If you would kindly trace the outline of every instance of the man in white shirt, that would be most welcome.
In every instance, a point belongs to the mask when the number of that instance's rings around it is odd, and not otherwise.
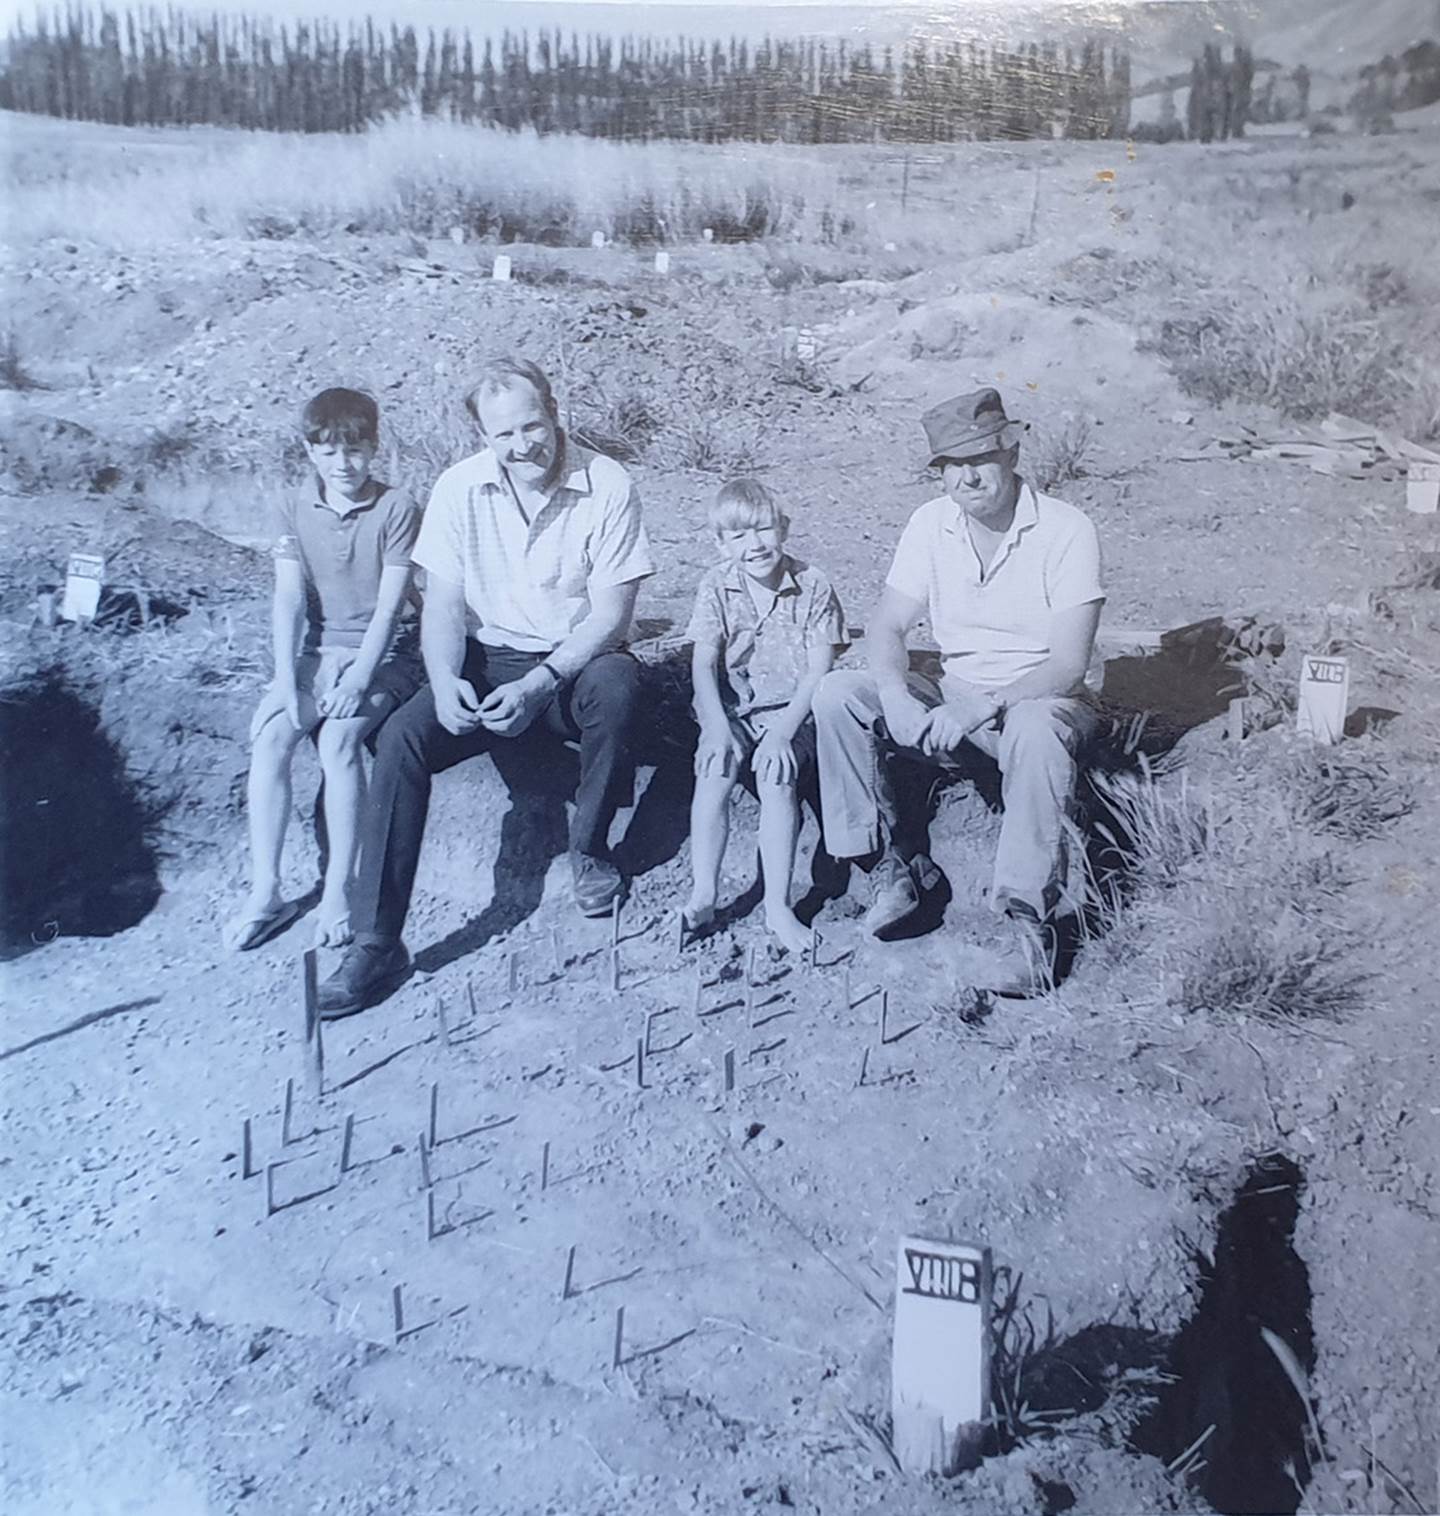
[[[536,727],[580,743],[580,775],[569,839],[576,903],[584,915],[605,915],[625,885],[608,852],[608,833],[617,809],[630,798],[640,689],[640,665],[623,649],[640,582],[655,571],[634,485],[619,463],[580,447],[563,433],[547,376],[528,361],[506,358],[486,366],[465,400],[487,447],[441,474],[430,496],[412,559],[425,573],[421,644],[429,683],[381,728],[352,913],[355,941],[337,970],[320,988],[320,1011],[327,1019],[347,1015],[387,997],[409,974],[409,958],[402,939],[420,853],[433,775]]]
[[[895,804],[885,762],[887,745],[943,763],[966,741],[997,760],[1002,774],[1003,819],[991,892],[991,905],[1013,925],[1014,947],[989,989],[1022,994],[1043,984],[1054,955],[1052,920],[1065,877],[1067,816],[1076,782],[1075,752],[1097,719],[1085,687],[1104,597],[1098,540],[1091,521],[1072,505],[1038,492],[1017,473],[1022,426],[1008,419],[997,391],[985,389],[943,402],[924,415],[928,466],[940,474],[945,492],[915,510],[903,533],[867,636],[868,671],[835,671],[821,683],[814,702],[826,847],[835,857],[856,859],[872,870],[875,896],[865,922],[877,937],[893,933],[919,906],[913,870],[894,848]],[[939,683],[909,670],[906,634],[926,615],[941,653],[943,675]]]

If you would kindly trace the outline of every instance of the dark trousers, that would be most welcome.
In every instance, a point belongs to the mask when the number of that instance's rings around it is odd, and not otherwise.
[[[545,738],[579,740],[580,774],[569,838],[572,851],[603,857],[616,810],[631,799],[634,771],[634,731],[640,703],[640,665],[629,653],[615,652],[598,655],[548,704],[526,732],[510,739],[480,728],[456,737],[438,723],[432,691],[427,684],[387,720],[380,731],[369,793],[358,878],[353,891],[352,921],[358,940],[394,942],[401,938],[411,899],[427,817],[433,776],[467,759],[504,745],[512,750],[504,755],[544,760]],[[481,699],[494,688],[525,676],[545,655],[471,643],[467,647],[462,673]]]

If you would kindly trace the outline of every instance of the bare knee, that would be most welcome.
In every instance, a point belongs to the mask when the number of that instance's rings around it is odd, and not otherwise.
[[[366,722],[355,720],[327,720],[319,727],[317,745],[321,764],[327,771],[359,767]]]
[[[275,712],[256,733],[252,745],[252,760],[270,766],[280,766],[288,762],[302,735],[283,712]]]

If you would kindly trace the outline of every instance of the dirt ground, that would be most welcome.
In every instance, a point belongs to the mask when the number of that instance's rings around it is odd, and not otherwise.
[[[0,628],[6,667],[5,1259],[0,1302],[6,1509],[19,1513],[108,1512],[879,1512],[1434,1511],[1438,1504],[1433,1367],[1439,1355],[1434,899],[1440,888],[1440,786],[1435,767],[1440,598],[1425,574],[1440,518],[1407,514],[1403,485],[1321,478],[1298,464],[1182,460],[1217,428],[1274,417],[1188,397],[1144,336],[1123,272],[1164,242],[1164,205],[1221,189],[1235,157],[1173,147],[1138,159],[1128,217],[1096,178],[1113,144],[976,149],[961,202],[945,167],[914,178],[921,216],[951,215],[955,237],[872,256],[763,246],[679,249],[666,279],[636,250],[512,249],[521,282],[483,280],[493,248],[364,240],[129,248],[54,243],[4,270],[17,337],[41,388],[6,391]],[[358,381],[382,399],[399,468],[417,485],[466,447],[452,392],[479,350],[525,350],[553,369],[581,420],[613,419],[616,395],[648,394],[665,423],[635,467],[662,571],[641,597],[639,635],[659,692],[708,552],[702,512],[723,467],[757,466],[790,506],[796,550],[830,572],[858,635],[905,517],[928,493],[916,461],[922,403],[978,382],[998,383],[1033,426],[1031,459],[1086,422],[1090,441],[1058,492],[1093,515],[1107,552],[1106,698],[1187,731],[1175,752],[1210,818],[1283,805],[1293,717],[1232,743],[1224,733],[1234,668],[1154,649],[1154,634],[1221,615],[1285,627],[1289,661],[1254,673],[1257,701],[1292,678],[1299,649],[1349,657],[1355,759],[1409,786],[1410,813],[1352,840],[1308,839],[1305,853],[1344,874],[1315,912],[1345,932],[1359,1006],[1329,1022],[1274,1021],[1176,999],[1172,942],[1087,946],[1055,995],[991,1004],[968,988],[990,932],[981,902],[997,817],[964,785],[940,799],[931,849],[954,894],[938,931],[883,947],[858,932],[863,886],[821,904],[816,965],[770,956],[753,903],[753,808],[741,801],[726,885],[740,903],[726,932],[678,954],[671,924],[687,871],[683,738],[656,747],[616,837],[636,876],[612,984],[609,924],[580,921],[569,904],[560,791],[509,794],[483,761],[439,780],[408,939],[420,972],[385,1006],[326,1030],[323,1094],[306,1080],[300,962],[306,923],[254,955],[224,956],[217,929],[243,885],[244,729],[267,672],[267,563],[253,547],[291,412],[314,387]],[[886,1449],[894,1238],[906,1231],[982,1242],[1018,1282],[1017,1399],[978,1470],[945,1483],[900,1476]],[[45,626],[36,607],[74,549],[106,552],[115,590],[97,627]],[[303,758],[285,874],[293,894],[315,886],[314,768]],[[1354,171],[1316,145],[1305,187],[1331,206]],[[1277,235],[1325,241],[1335,226],[1300,200],[1275,212]],[[1440,133],[1407,136],[1415,193],[1440,181]],[[1265,1325],[1289,1344],[1305,1391],[1257,1343]],[[798,368],[781,357],[781,328],[813,334]],[[893,164],[857,158],[857,177],[892,190]]]

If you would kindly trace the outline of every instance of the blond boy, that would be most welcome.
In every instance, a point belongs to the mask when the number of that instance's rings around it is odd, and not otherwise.
[[[729,799],[738,780],[752,781],[761,801],[760,846],[766,924],[784,947],[802,952],[811,937],[790,906],[790,887],[799,822],[799,796],[815,779],[815,738],[810,704],[817,684],[831,668],[844,637],[842,610],[832,585],[821,571],[785,553],[788,521],[765,485],[743,478],[723,485],[709,513],[722,561],[702,578],[688,632],[693,642],[694,705],[700,728],[691,821],[693,889],[685,914],[687,926],[695,930],[712,922],[728,828]]]

